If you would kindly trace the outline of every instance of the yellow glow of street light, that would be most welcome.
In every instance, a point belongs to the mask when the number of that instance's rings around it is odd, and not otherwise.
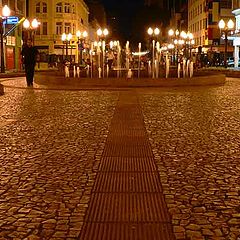
[[[170,37],[174,35],[174,33],[173,29],[170,29],[168,32],[168,34]]]
[[[177,37],[179,34],[180,34],[178,28],[175,33]]]
[[[182,31],[180,35],[182,38],[186,39],[187,37],[187,33],[184,31]]]
[[[30,28],[30,23],[28,19],[25,19],[23,23],[23,27],[26,29]]]
[[[193,45],[195,44],[195,40],[193,39],[189,42]]]
[[[67,37],[66,33],[63,33],[61,37],[62,41],[66,41]]]
[[[233,29],[234,27],[234,22],[230,19],[227,24],[228,29]]]
[[[97,35],[100,36],[101,36],[103,32],[101,31],[103,30],[99,29],[97,31]]]
[[[160,32],[159,28],[155,28],[154,30],[154,34],[157,35],[159,35]]]
[[[153,33],[153,29],[150,27],[149,29],[148,27],[147,33],[150,35],[154,34]]]
[[[25,19],[23,23],[23,27],[26,29],[33,28],[31,29],[36,29],[39,25],[39,21],[38,23],[37,19],[33,19],[31,23],[30,22],[28,19]]]
[[[105,35],[103,36],[107,36],[109,32],[108,29],[105,28],[102,33]]]
[[[179,40],[179,44],[182,45],[186,42],[183,40]]]
[[[2,7],[2,15],[3,17],[7,17],[10,16],[10,9],[7,5],[4,5],[3,9]]]
[[[81,32],[79,30],[76,32],[76,35],[79,39],[81,36]]]
[[[110,43],[110,48],[113,48],[113,41],[110,41],[109,45]]]
[[[98,42],[96,40],[94,43],[95,48],[96,47],[98,46]]]
[[[70,32],[67,36],[67,40],[70,41],[72,38],[72,34]]]
[[[226,24],[225,23],[223,19],[222,18],[219,22],[219,27],[220,29],[224,29]]]
[[[192,33],[189,33],[188,37],[190,37],[188,38],[192,40],[194,37]]]
[[[83,36],[85,39],[88,35],[87,31],[84,31],[82,35],[83,35]]]
[[[31,23],[32,28],[34,29],[38,27],[39,23],[37,20],[38,19],[33,19]]]

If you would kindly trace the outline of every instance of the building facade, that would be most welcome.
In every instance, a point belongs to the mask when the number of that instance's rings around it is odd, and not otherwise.
[[[36,18],[40,23],[39,27],[36,31],[34,35],[34,42],[35,46],[39,49],[41,56],[41,61],[45,62],[53,57],[55,61],[62,61],[65,54],[67,50],[66,46],[73,62],[78,60],[78,45],[78,40],[76,34],[78,30],[82,32],[89,30],[89,24],[88,20],[89,10],[87,4],[82,0],[29,0],[29,7],[28,5],[30,19]],[[61,37],[63,33],[72,33],[72,38],[67,46],[62,41]]]
[[[234,53],[234,67],[240,67],[239,62],[239,57],[240,39],[240,1],[238,0],[233,0],[232,9],[233,9],[232,13],[235,15],[236,23],[235,25],[236,29],[235,33],[233,37]]]
[[[26,4],[25,0],[1,0],[0,3],[0,11],[2,11],[2,8],[5,4],[9,7],[11,12],[9,17],[5,20],[3,22],[3,33],[4,51],[3,53],[5,61],[4,60],[5,69],[8,71],[17,71],[21,69],[21,58],[22,36],[22,25],[23,17],[25,16]]]
[[[194,34],[195,41],[196,47],[200,46],[207,51],[210,49],[214,51],[218,51],[223,52],[223,41],[221,37],[221,33],[219,29],[218,24],[221,19],[227,20],[232,19],[234,20],[234,17],[232,13],[232,0],[188,0],[188,30]]]
[[[184,1],[181,1],[181,5],[179,1],[178,5],[179,4],[176,8],[177,9],[172,9],[171,17],[170,22],[170,28],[174,29],[178,29],[180,32],[183,31],[187,31],[188,27],[188,7],[187,3],[184,3]]]

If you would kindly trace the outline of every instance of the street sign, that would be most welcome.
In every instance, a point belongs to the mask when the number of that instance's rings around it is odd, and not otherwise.
[[[16,16],[10,16],[5,19],[4,20],[4,24],[17,24],[19,20],[20,19]]]

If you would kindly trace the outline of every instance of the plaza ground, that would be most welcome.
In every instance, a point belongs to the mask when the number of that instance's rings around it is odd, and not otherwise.
[[[31,88],[27,88],[24,77],[3,80],[5,93],[0,100],[0,239],[107,239],[112,240],[129,239],[133,240],[164,239],[202,239],[237,240],[240,236],[240,133],[239,129],[240,117],[240,79],[228,77],[225,85],[219,86],[156,88],[88,89],[82,91],[78,89],[65,90],[56,88],[52,89],[36,84]]]

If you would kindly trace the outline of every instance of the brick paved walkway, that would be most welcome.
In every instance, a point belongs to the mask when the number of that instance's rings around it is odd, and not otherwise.
[[[0,240],[12,239],[16,240],[107,239],[162,239],[172,238],[171,229],[176,240],[240,240],[240,137],[239,130],[240,116],[239,79],[229,79],[224,86],[217,87],[138,89],[110,89],[87,91],[60,88],[48,89],[35,83],[33,89],[26,89],[25,78],[4,80],[5,93],[0,99]]]
[[[136,97],[129,93],[121,94],[110,128],[110,130],[102,157],[99,172],[98,172],[89,207],[80,239],[89,240],[132,240],[136,239],[147,240],[169,240],[174,239],[170,217],[168,214],[161,186],[160,178],[155,165],[152,151],[147,136],[142,115],[141,109]]]

